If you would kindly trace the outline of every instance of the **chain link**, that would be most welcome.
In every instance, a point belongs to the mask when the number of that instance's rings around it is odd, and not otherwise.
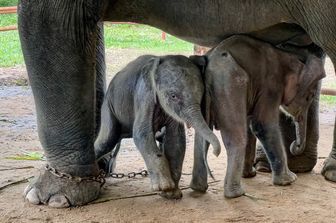
[[[121,173],[110,173],[109,176],[113,178],[120,179],[127,177],[127,178],[132,179],[137,177],[135,176],[147,177],[149,175],[147,170],[143,170],[139,172],[131,172],[127,174]]]
[[[64,173],[59,171],[47,164],[45,167],[45,169],[55,176],[59,178],[70,180],[74,181],[79,183],[84,181],[89,182],[97,182],[101,184],[102,187],[105,183],[105,176],[106,176],[105,172],[101,170],[99,174],[100,175],[95,176],[85,177],[73,176],[67,173]]]
[[[102,169],[98,176],[85,177],[73,176],[67,173],[65,173],[61,172],[47,164],[45,167],[45,169],[55,176],[59,178],[71,180],[79,183],[84,181],[91,182],[89,181],[99,182],[102,187],[105,183],[105,177],[107,176],[103,170]],[[121,179],[126,177],[130,179],[136,178],[137,176],[146,177],[150,174],[148,172],[147,170],[143,170],[139,172],[131,172],[127,174],[121,173],[111,173],[107,175],[109,176],[116,179]]]

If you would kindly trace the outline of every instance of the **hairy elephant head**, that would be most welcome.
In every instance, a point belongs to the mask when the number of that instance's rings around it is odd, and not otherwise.
[[[312,55],[307,58],[305,65],[298,60],[293,60],[290,65],[293,68],[290,73],[286,76],[284,93],[282,105],[281,110],[293,117],[295,125],[296,131],[296,140],[290,145],[290,150],[293,155],[299,155],[303,153],[305,147],[306,139],[307,113],[308,114],[309,107],[314,99],[316,94],[318,94],[319,87],[318,86],[321,79],[325,77],[323,62],[322,60]]]
[[[198,66],[191,60],[184,56],[174,55],[176,56],[171,56],[157,57],[153,59],[147,64],[146,69],[149,69],[150,78],[155,97],[159,101],[157,101],[169,116],[173,117],[177,121],[183,122],[192,127],[207,141],[213,146],[214,152],[213,150],[214,155],[219,156],[221,148],[219,141],[215,135],[211,130],[204,119],[201,110],[201,103],[204,92],[204,86],[201,72]]]

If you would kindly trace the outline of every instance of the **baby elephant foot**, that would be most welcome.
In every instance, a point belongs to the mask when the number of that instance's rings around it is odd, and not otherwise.
[[[284,173],[277,175],[273,175],[273,184],[275,185],[284,186],[289,185],[294,182],[297,178],[296,174],[289,170]]]
[[[227,198],[236,198],[241,196],[245,194],[245,192],[241,185],[225,185],[224,188],[224,196]]]
[[[194,190],[195,191],[199,192],[204,193],[207,191],[208,187],[207,178],[203,178],[198,176],[197,177],[193,177],[191,182],[190,184],[190,188]]]
[[[27,186],[24,192],[24,196],[27,201],[35,205],[42,204],[48,205],[55,208],[65,208],[71,206],[80,206],[88,203],[98,198],[100,191],[101,186],[103,182],[94,181],[81,181],[81,182],[69,179],[61,178],[57,177],[49,172],[50,171],[46,171],[39,176],[40,177],[35,178],[31,184]]]
[[[336,182],[336,160],[331,157],[330,157],[326,160],[325,160],[323,168],[321,173],[325,178],[327,180],[331,181]]]
[[[168,172],[167,174],[157,173],[150,173],[152,189],[154,191],[170,191],[174,190],[175,186],[175,184],[171,177],[170,173]]]
[[[116,158],[110,156],[106,156],[102,158],[98,161],[98,163],[99,169],[102,170],[108,175],[112,173],[114,173],[114,171],[116,167]]]
[[[172,199],[173,201],[173,199],[178,200],[176,199],[181,199],[183,195],[182,196],[182,191],[178,188],[173,189],[175,190],[168,191],[164,191],[159,195],[161,196],[168,199]]]
[[[255,167],[250,167],[252,168],[244,169],[243,173],[243,177],[246,178],[251,178],[256,176],[256,171]]]
[[[204,167],[204,163],[200,163],[203,165],[197,165],[194,168],[192,175],[192,179],[190,185],[190,186],[193,190],[197,192],[204,193],[207,191],[208,187],[208,173],[205,166]]]

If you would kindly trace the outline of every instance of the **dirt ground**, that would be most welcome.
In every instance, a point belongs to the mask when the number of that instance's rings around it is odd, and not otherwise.
[[[192,154],[193,132],[188,130],[188,145],[181,182],[183,190],[183,200],[173,201],[166,200],[151,192],[148,178],[124,179],[109,179],[103,188],[101,197],[96,203],[81,207],[62,209],[54,209],[43,206],[30,205],[23,200],[22,192],[27,185],[26,179],[39,173],[39,168],[43,167],[46,161],[22,161],[12,160],[6,158],[27,151],[42,151],[38,140],[33,99],[30,88],[26,86],[15,86],[25,81],[25,72],[23,67],[0,69],[0,186],[0,222],[87,222],[91,223],[102,222],[336,222],[336,184],[325,181],[320,172],[324,160],[330,151],[334,118],[334,107],[323,105],[321,109],[320,127],[319,160],[315,168],[311,173],[299,174],[298,179],[293,185],[285,187],[272,186],[270,174],[260,173],[254,178],[242,180],[248,196],[230,200],[223,197],[223,180],[226,167],[226,156],[224,151],[218,159],[210,154],[209,163],[218,181],[210,184],[208,192],[203,195],[194,193],[188,187],[193,159]],[[144,163],[132,140],[125,140],[122,145],[122,149],[118,158],[117,172],[126,173],[145,169]],[[109,80],[113,73],[130,60],[144,52],[133,50],[114,50],[112,55],[108,57]],[[329,60],[326,67],[328,75],[327,81],[332,81],[334,74]],[[3,189],[3,186],[20,180],[24,181]]]

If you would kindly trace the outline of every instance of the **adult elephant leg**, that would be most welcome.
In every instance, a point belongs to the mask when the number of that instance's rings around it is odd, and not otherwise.
[[[335,120],[334,130],[333,139],[333,144],[332,149],[328,157],[325,162],[321,173],[325,178],[326,179],[331,181],[336,182],[336,117]],[[330,58],[331,58],[334,65],[335,67],[336,63],[336,46],[335,48],[335,53],[333,54],[329,54]]]
[[[104,31],[103,22],[98,23],[98,31],[96,51],[96,118],[95,135],[97,136],[100,128],[101,116],[101,110],[103,102],[106,89],[106,70],[105,57],[104,36]]]
[[[98,24],[99,16],[102,6],[94,1],[75,0],[71,1],[50,1],[46,0],[34,1],[22,0],[19,7],[19,30],[24,56],[35,101],[39,136],[49,165],[60,173],[64,173],[74,176],[81,177],[98,176],[99,170],[95,160],[93,145],[95,134],[96,120],[95,116],[96,108],[96,62],[99,31]],[[44,203],[54,207],[66,207],[72,205],[76,206],[85,204],[97,198],[99,194],[101,183],[94,180],[74,180],[64,174],[57,174],[50,169],[43,172],[25,189],[25,196],[28,201],[34,204]]]
[[[336,130],[334,127],[334,134],[333,136],[334,138],[332,150],[329,155],[325,162],[321,173],[325,178],[326,179],[331,181],[336,182],[336,141],[335,143],[336,135]],[[336,125],[336,118],[335,120],[335,127]]]

